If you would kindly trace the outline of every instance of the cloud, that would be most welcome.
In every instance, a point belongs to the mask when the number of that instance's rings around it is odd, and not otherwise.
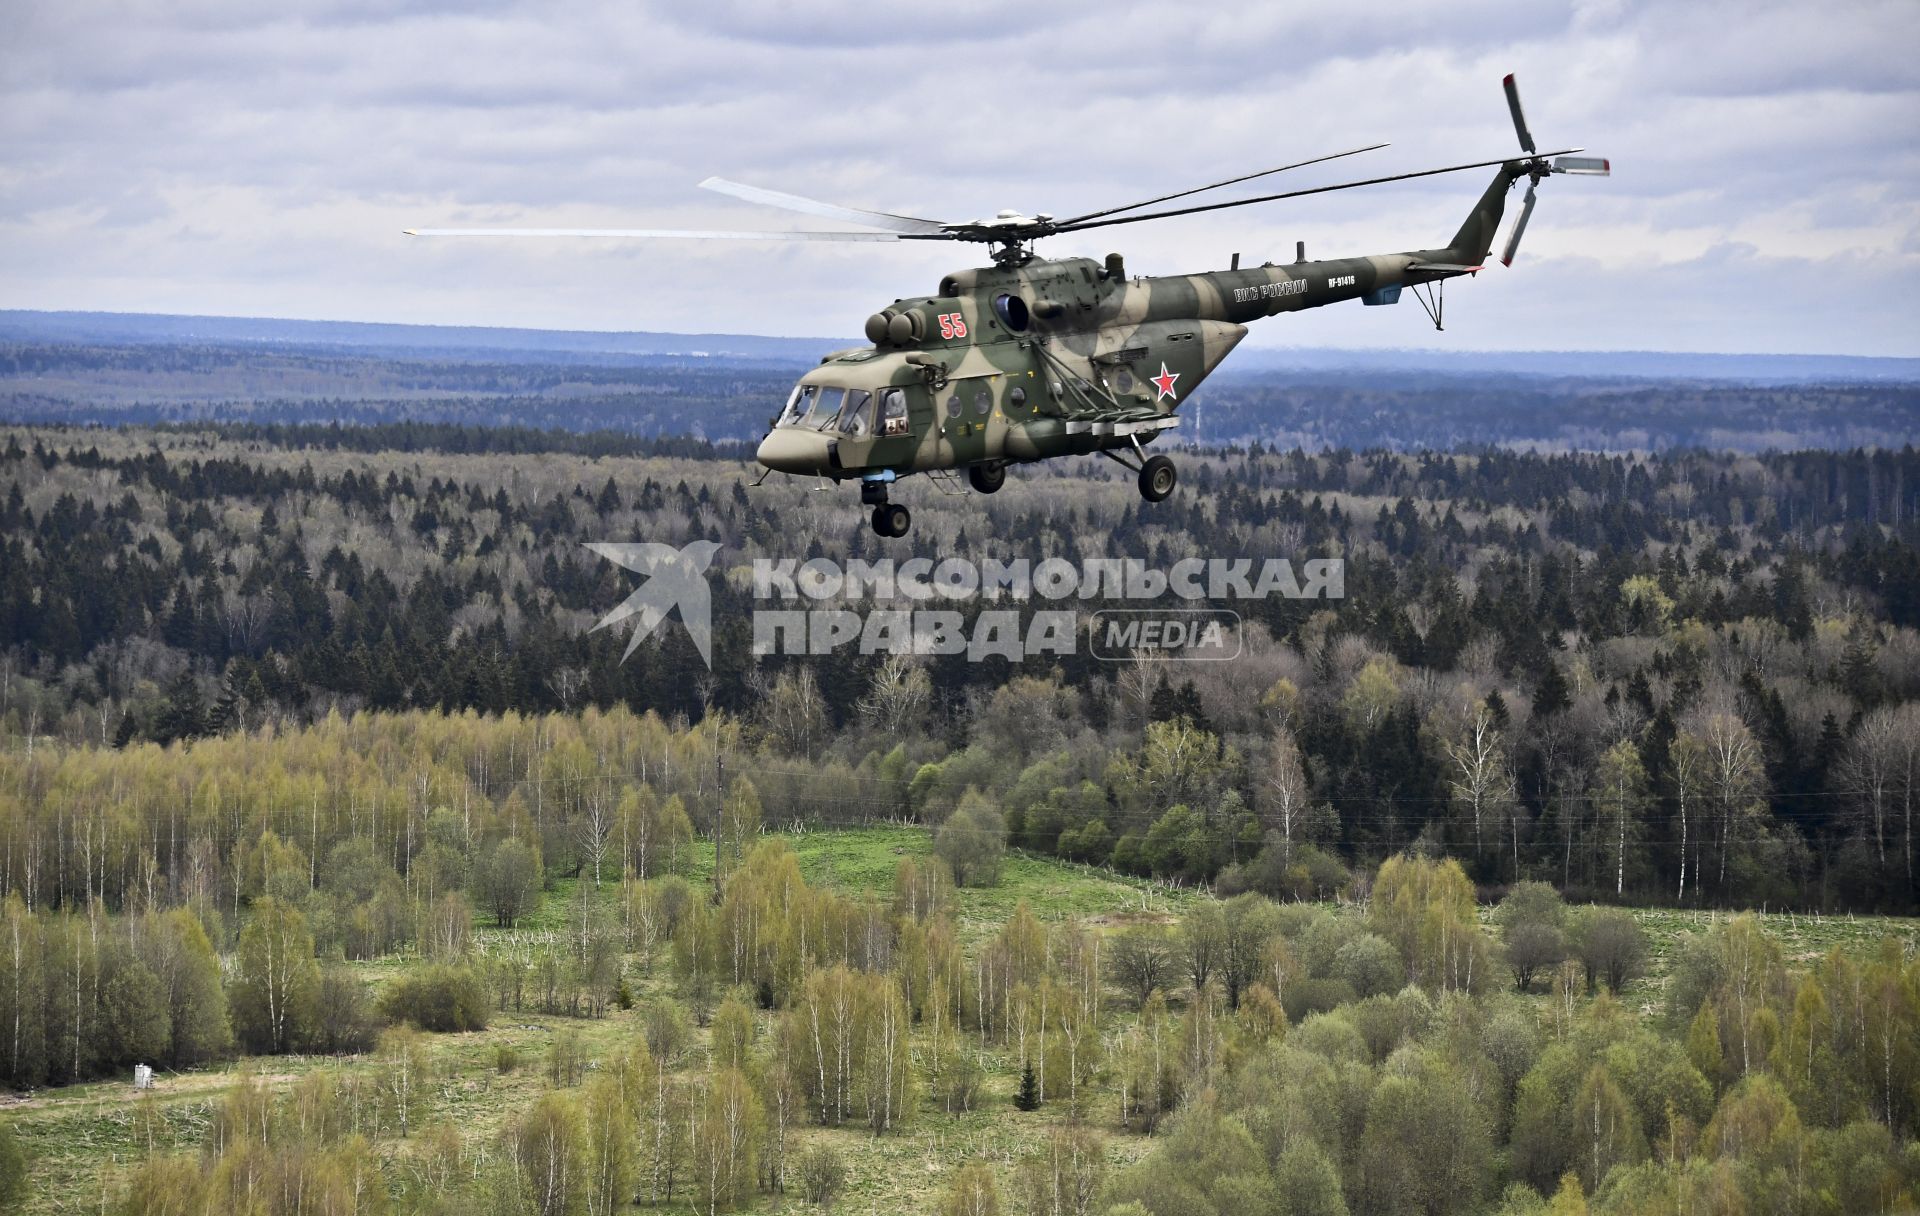
[[[1519,266],[1457,286],[1447,341],[1465,346],[1920,352],[1908,284],[1920,264],[1920,72],[1909,56],[1920,18],[1910,1],[1675,5],[1599,0],[1558,7],[1507,0],[1324,5],[1218,4],[1177,14],[1163,5],[1000,0],[943,11],[742,0],[703,4],[395,4],[356,0],[269,6],[225,0],[152,3],[30,5],[14,18],[0,76],[0,306],[180,311],[488,324],[854,335],[869,311],[978,256],[964,247],[408,243],[399,228],[437,223],[778,228],[807,222],[694,190],[709,172],[864,206],[955,219],[1012,208],[1069,214],[1378,138],[1394,148],[1294,175],[1297,185],[1503,154],[1514,146],[1497,80],[1517,71],[1536,135],[1547,144],[1584,143],[1615,160],[1613,179],[1548,181]],[[1123,250],[1136,271],[1168,273],[1290,253],[1299,238],[1319,257],[1430,245],[1452,231],[1484,181],[1477,173],[1050,241],[1053,256]],[[1402,311],[1354,308],[1266,323],[1251,342],[1397,346],[1423,341]]]

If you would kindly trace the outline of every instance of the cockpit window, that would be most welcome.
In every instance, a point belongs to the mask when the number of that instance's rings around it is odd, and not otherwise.
[[[783,412],[776,425],[786,426],[798,423],[805,417],[813,402],[817,393],[817,387],[810,385],[796,385]]]
[[[845,402],[838,415],[838,429],[844,434],[857,438],[866,436],[871,429],[872,399],[871,394],[863,389],[847,390]]]
[[[817,386],[817,396],[802,424],[819,431],[831,430],[836,421],[847,390],[834,386]]]

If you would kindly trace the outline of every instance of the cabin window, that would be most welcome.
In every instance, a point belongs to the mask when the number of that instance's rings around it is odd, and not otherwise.
[[[947,405],[947,413],[950,418],[957,419],[962,415],[963,406],[960,396],[956,393],[949,398]]]
[[[1024,407],[1028,398],[1023,386],[1015,386],[1010,390],[1008,395],[1009,405],[1016,408]]]
[[[900,436],[909,434],[909,424],[907,402],[903,391],[898,389],[889,389],[882,396],[882,411],[881,434],[885,436]]]
[[[973,405],[974,413],[979,416],[985,416],[990,412],[992,401],[992,395],[990,390],[983,386],[976,392]]]

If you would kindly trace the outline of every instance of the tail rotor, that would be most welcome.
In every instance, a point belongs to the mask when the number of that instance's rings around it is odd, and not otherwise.
[[[1533,136],[1527,124],[1514,75],[1508,74],[1503,81],[1503,87],[1520,146],[1527,155],[1524,171],[1530,179],[1521,209],[1508,236],[1501,257],[1502,264],[1511,266],[1537,201],[1537,185],[1548,174],[1588,176],[1610,176],[1610,160],[1603,158],[1563,155],[1549,159],[1539,156]]]

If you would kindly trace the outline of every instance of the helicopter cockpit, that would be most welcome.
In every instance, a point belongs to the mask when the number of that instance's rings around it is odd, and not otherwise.
[[[905,435],[909,433],[907,404],[904,390],[899,388],[872,389],[809,383],[803,383],[796,386],[775,424],[775,428],[795,428],[859,439]]]

